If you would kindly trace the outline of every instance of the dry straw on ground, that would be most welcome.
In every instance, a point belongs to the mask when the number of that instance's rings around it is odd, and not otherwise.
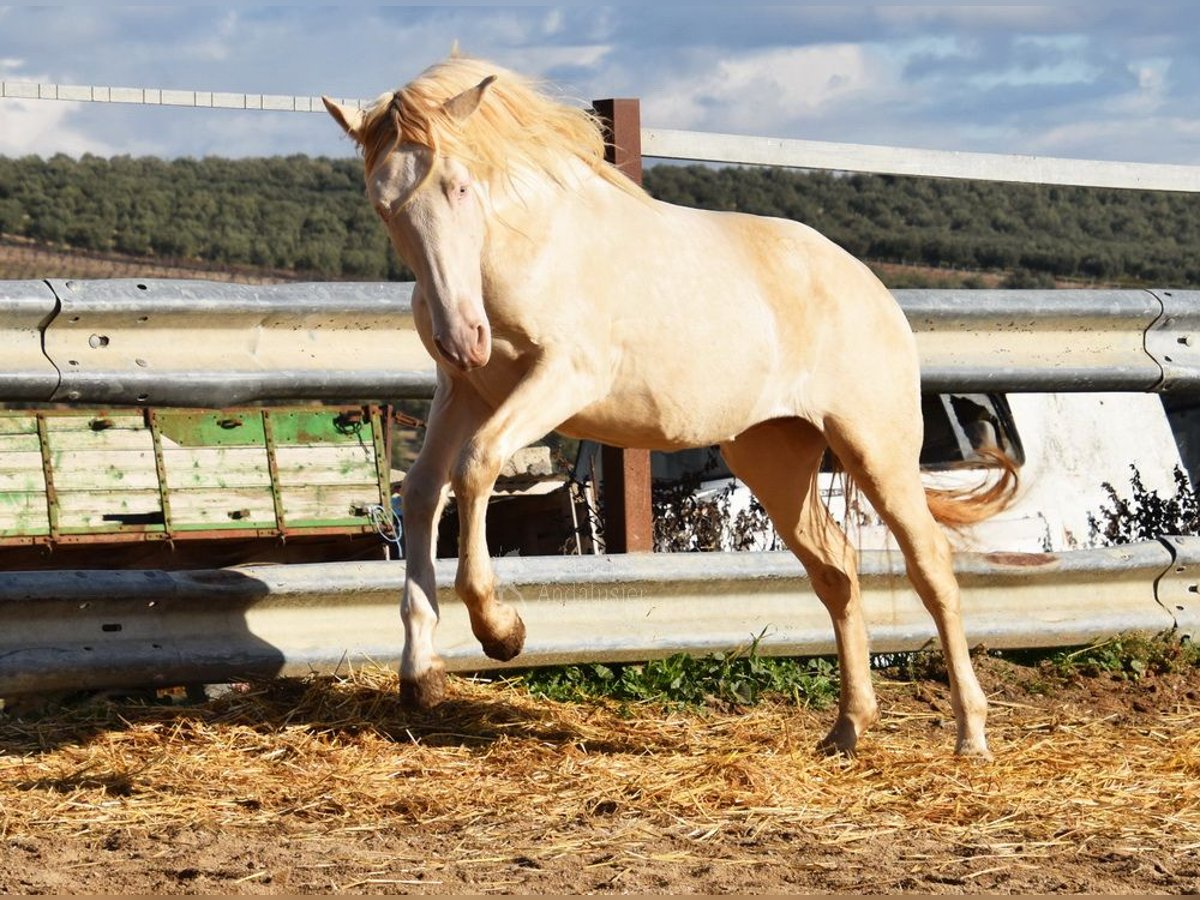
[[[454,679],[452,699],[433,713],[417,715],[399,707],[393,674],[372,670],[346,678],[271,683],[195,706],[157,706],[118,701],[80,705],[47,717],[0,718],[1,836],[110,836],[117,833],[163,834],[200,828],[229,833],[286,835],[290,839],[381,834],[410,826],[450,840],[439,865],[466,867],[504,860],[537,866],[603,848],[608,855],[658,853],[664,864],[705,857],[705,844],[722,839],[721,865],[754,862],[757,839],[784,834],[798,838],[807,852],[862,850],[867,865],[872,846],[883,837],[950,843],[965,848],[976,876],[1098,846],[1133,854],[1149,840],[1184,856],[1200,849],[1199,702],[1181,694],[1164,709],[1114,727],[1113,718],[1066,704],[994,699],[990,727],[996,761],[985,764],[952,757],[953,730],[937,688],[882,683],[883,719],[854,760],[821,757],[813,749],[832,713],[767,703],[747,710],[690,712],[609,704],[571,705],[534,698],[519,686]]]
[[[1200,842],[1200,748],[1195,739],[1200,709],[1192,703],[1136,734],[1112,731],[1104,719],[1081,719],[1011,703],[994,708],[990,724],[998,760],[987,765],[950,758],[948,730],[901,726],[944,721],[943,713],[890,709],[878,734],[855,762],[822,758],[812,748],[830,715],[768,704],[731,715],[697,715],[651,708],[622,717],[610,707],[559,704],[532,698],[518,687],[457,681],[453,700],[433,714],[414,715],[399,708],[392,674],[371,670],[347,679],[268,685],[195,708],[92,705],[63,720],[6,723],[0,773],[6,793],[2,823],[5,835],[31,828],[85,829],[117,824],[211,823],[226,828],[373,827],[398,815],[459,827],[513,819],[562,818],[635,809],[643,816],[700,830],[785,821],[840,842],[865,838],[880,828],[947,830],[961,838],[998,833],[1038,845],[1077,841],[1080,831],[1134,842],[1148,830]]]

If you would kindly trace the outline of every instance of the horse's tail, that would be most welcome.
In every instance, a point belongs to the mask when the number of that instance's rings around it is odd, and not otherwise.
[[[984,469],[999,472],[999,477],[989,484],[985,482],[978,486],[966,488],[937,489],[926,487],[925,492],[930,511],[938,522],[951,528],[968,526],[984,520],[1002,511],[1012,503],[1019,486],[1019,477],[1016,462],[1000,449],[984,447],[975,449],[978,457],[970,462],[973,469],[981,464]]]

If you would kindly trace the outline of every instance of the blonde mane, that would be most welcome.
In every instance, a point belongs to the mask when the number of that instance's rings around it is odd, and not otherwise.
[[[539,171],[562,183],[565,160],[578,159],[603,178],[626,192],[645,197],[641,188],[604,159],[605,144],[600,120],[589,110],[573,107],[555,100],[523,76],[487,62],[463,56],[454,56],[429,68],[402,89],[381,96],[365,117],[357,138],[364,154],[364,166],[369,173],[401,143],[414,143],[461,160],[472,169],[476,177],[490,182],[510,177],[523,167]],[[478,109],[462,122],[445,112],[444,103],[490,76],[496,76]]]

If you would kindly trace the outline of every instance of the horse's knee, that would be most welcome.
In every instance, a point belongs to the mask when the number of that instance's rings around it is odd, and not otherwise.
[[[493,573],[467,572],[462,564],[456,579],[456,590],[467,608],[472,631],[488,657],[506,662],[520,653],[524,645],[526,631],[523,621],[514,607],[496,599],[495,578]]]
[[[857,594],[856,563],[852,558],[839,563],[805,554],[801,559],[813,590],[832,616],[839,618],[844,615]]]
[[[473,616],[481,609],[491,603],[495,595],[495,577],[489,569],[486,573],[479,571],[466,560],[461,560],[455,582],[455,590]]]
[[[838,567],[827,565],[816,565],[808,568],[809,577],[814,590],[825,604],[843,608],[849,603],[853,595],[854,581],[848,572]]]
[[[401,485],[401,495],[406,519],[432,521],[436,515],[442,499],[442,485],[438,484],[414,471],[410,472]]]
[[[491,446],[483,442],[471,441],[463,451],[452,473],[451,483],[456,495],[460,497],[478,497],[490,494],[504,462]]]

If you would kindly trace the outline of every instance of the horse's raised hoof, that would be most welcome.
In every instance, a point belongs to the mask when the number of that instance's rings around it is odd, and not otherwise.
[[[447,692],[447,682],[444,664],[438,661],[423,674],[414,679],[401,678],[400,689],[400,697],[402,705],[409,709],[418,710],[430,710],[445,700]]]
[[[481,642],[482,649],[489,658],[499,661],[509,661],[521,653],[525,641],[526,631],[523,621],[520,616],[516,616],[513,628],[503,639]]]

